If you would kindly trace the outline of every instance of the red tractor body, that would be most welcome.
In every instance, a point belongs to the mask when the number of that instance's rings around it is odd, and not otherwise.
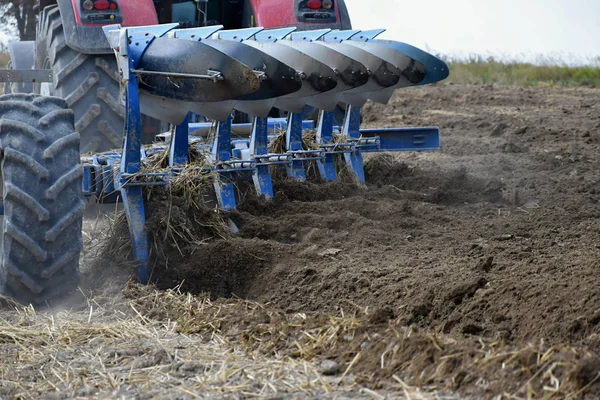
[[[104,0],[109,5],[107,10],[111,11],[110,8],[110,4],[114,3],[116,8],[122,15],[122,20],[120,23],[124,26],[134,26],[153,25],[158,24],[158,19],[153,0],[128,0],[126,1],[112,2]],[[88,21],[82,21],[81,14],[86,11],[81,8],[82,0],[70,0],[74,11],[75,24],[79,25],[96,26],[106,25],[106,23],[92,23]]]
[[[324,27],[346,25],[343,20],[346,13],[345,5],[342,0],[278,0],[235,0],[229,2],[232,12],[242,12],[247,17],[244,25],[257,26],[272,28],[288,26],[297,26],[301,29],[308,27],[312,29]],[[80,26],[95,27],[119,22],[122,26],[132,26],[155,25],[161,21],[174,22],[172,8],[174,4],[191,3],[167,0],[160,3],[161,16],[158,15],[159,9],[153,0],[70,0],[75,24]],[[94,5],[91,9],[84,8],[84,3]],[[57,0],[62,10],[64,6],[63,1]],[[211,1],[199,2],[208,5]],[[224,6],[223,13],[227,10]]]
[[[74,110],[77,121],[76,127],[80,133],[82,152],[95,151],[104,151],[120,147],[122,139],[124,110],[119,99],[120,78],[113,52],[102,29],[105,25],[141,26],[176,23],[182,28],[222,25],[226,30],[255,27],[273,28],[295,26],[298,30],[331,29],[352,29],[344,0],[105,0],[39,0],[39,15],[36,41],[11,48],[16,56],[12,65],[25,65],[31,69],[52,69],[53,83],[36,83],[20,89],[67,99],[70,108]],[[156,134],[167,128],[145,117],[144,129],[144,142],[150,142]]]

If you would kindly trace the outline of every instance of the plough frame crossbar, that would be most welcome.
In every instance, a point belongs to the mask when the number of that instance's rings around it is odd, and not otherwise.
[[[335,181],[337,177],[335,155],[342,155],[347,170],[358,183],[365,183],[362,154],[368,152],[409,151],[430,151],[439,149],[439,131],[437,127],[381,129],[360,129],[360,107],[370,94],[363,96],[355,89],[354,96],[334,98],[347,101],[343,126],[334,126],[334,111],[321,109],[316,126],[315,150],[303,150],[303,130],[313,126],[313,122],[304,120],[302,112],[291,106],[286,120],[268,118],[262,110],[252,115],[252,125],[232,125],[231,111],[235,108],[243,110],[255,105],[267,104],[267,111],[280,103],[268,101],[259,88],[254,101],[216,101],[230,108],[216,123],[215,133],[207,138],[207,124],[192,123],[193,107],[180,116],[167,144],[144,150],[141,143],[141,97],[145,95],[140,88],[140,76],[151,74],[181,79],[182,74],[163,71],[144,71],[139,68],[146,50],[156,38],[164,38],[198,41],[217,37],[213,41],[222,41],[215,47],[224,51],[230,43],[241,44],[249,40],[258,48],[284,42],[293,46],[294,41],[314,42],[316,46],[329,46],[371,43],[388,63],[392,51],[408,51],[413,61],[424,63],[426,70],[422,81],[428,83],[444,79],[448,73],[445,64],[426,53],[405,44],[374,40],[384,30],[362,31],[333,31],[329,30],[298,32],[293,28],[266,30],[254,28],[223,32],[220,27],[177,29],[177,24],[126,28],[118,26],[105,26],[104,30],[119,62],[126,113],[125,133],[122,152],[100,154],[84,160],[83,190],[85,194],[121,200],[127,217],[140,283],[148,282],[148,239],[146,235],[143,185],[165,185],[180,172],[189,161],[189,147],[192,142],[207,154],[213,166],[201,169],[212,178],[218,207],[224,211],[236,208],[234,181],[239,174],[250,174],[257,194],[270,198],[274,196],[270,170],[271,165],[283,166],[289,178],[305,181],[307,162],[316,163],[320,177],[326,181]],[[143,173],[142,168],[143,160],[151,153],[168,151],[168,171],[158,173]],[[268,149],[275,127],[285,128],[285,153],[272,155]],[[211,84],[228,78],[221,70],[190,77]],[[249,130],[249,137],[235,138],[231,131]],[[253,70],[260,84],[269,78],[265,73]],[[363,56],[364,48],[357,46],[356,57]],[[279,95],[294,101],[293,95]],[[399,82],[388,88],[403,87]],[[377,101],[380,92],[372,96]],[[345,139],[342,143],[338,143],[340,137]],[[288,102],[280,102],[286,108]],[[200,136],[192,135],[196,130]]]

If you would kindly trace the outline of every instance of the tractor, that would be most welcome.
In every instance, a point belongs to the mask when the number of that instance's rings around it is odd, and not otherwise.
[[[363,153],[406,151],[430,151],[439,149],[438,127],[361,129],[361,108],[368,100],[386,104],[397,89],[435,83],[449,76],[447,64],[432,55],[406,43],[376,38],[385,30],[352,30],[343,0],[217,0],[190,1],[60,0],[40,2],[37,42],[23,42],[10,45],[12,70],[0,70],[0,81],[8,82],[12,93],[0,97],[0,137],[3,210],[0,292],[26,304],[47,303],[76,289],[82,245],[82,219],[85,208],[84,197],[122,201],[132,241],[132,254],[141,284],[149,281],[144,188],[167,185],[186,172],[211,184],[215,210],[235,210],[239,180],[249,181],[258,195],[270,200],[274,195],[271,173],[275,169],[283,170],[290,180],[307,180],[307,170],[316,165],[320,181],[337,181],[341,170],[358,184],[364,184]],[[148,160],[161,154],[167,165],[157,170],[147,168]],[[278,127],[283,131],[283,146],[277,151],[270,150]],[[156,125],[169,125],[169,132],[154,136]],[[191,163],[192,150],[203,157],[203,163]],[[245,115],[252,123],[235,122],[236,115]],[[304,129],[315,128],[307,146]],[[306,121],[307,112],[317,118]],[[344,117],[335,121],[341,108]],[[162,136],[164,143],[152,140]]]
[[[260,25],[266,28],[296,26],[302,29],[352,29],[344,0],[197,0],[193,1],[175,0],[154,1],[150,0],[41,0],[36,7],[39,13],[36,41],[28,41],[9,43],[9,51],[12,65],[17,69],[51,70],[52,82],[44,82],[13,84],[14,92],[36,93],[65,99],[75,114],[77,131],[81,134],[81,153],[105,151],[121,147],[124,122],[124,110],[119,101],[119,77],[115,57],[102,30],[102,26],[118,23],[124,26],[140,26],[170,23],[174,22],[185,28],[223,24],[225,29],[236,29]],[[143,127],[143,142],[150,143],[156,134],[163,132],[166,127],[155,119],[144,116]],[[237,121],[246,122],[246,116],[238,114]]]

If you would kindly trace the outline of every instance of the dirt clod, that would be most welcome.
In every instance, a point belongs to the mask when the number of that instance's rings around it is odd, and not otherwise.
[[[324,375],[337,375],[341,370],[341,366],[336,361],[332,360],[325,360],[321,362],[320,367],[320,372]]]

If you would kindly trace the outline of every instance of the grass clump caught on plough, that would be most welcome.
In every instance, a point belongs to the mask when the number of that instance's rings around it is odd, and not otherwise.
[[[354,178],[348,173],[348,169],[342,153],[334,155],[334,159],[336,167],[338,181],[345,182],[354,182]],[[317,134],[315,130],[304,130],[302,137],[302,150],[317,150],[321,148],[317,140]],[[269,153],[280,154],[286,153],[286,132],[281,130],[270,144],[268,149]],[[334,133],[331,145],[335,147],[329,147],[327,151],[336,151],[348,149],[347,143],[348,137],[339,133]],[[320,180],[318,168],[316,162],[308,162],[306,169],[308,179]],[[285,171],[282,166],[271,167],[271,175],[277,180],[282,180],[286,179]]]
[[[217,209],[213,186],[216,173],[212,169],[210,154],[195,142],[189,144],[189,162],[174,170],[168,165],[169,157],[169,144],[147,146],[148,156],[144,161],[139,176],[151,183],[161,183],[144,187],[146,224],[150,248],[149,252],[151,265],[168,263],[170,254],[175,251],[182,256],[191,253],[190,248],[204,244],[211,241],[231,237],[226,215]],[[131,242],[124,213],[120,212],[112,221],[112,235],[106,243],[109,253],[119,257],[130,252]]]

